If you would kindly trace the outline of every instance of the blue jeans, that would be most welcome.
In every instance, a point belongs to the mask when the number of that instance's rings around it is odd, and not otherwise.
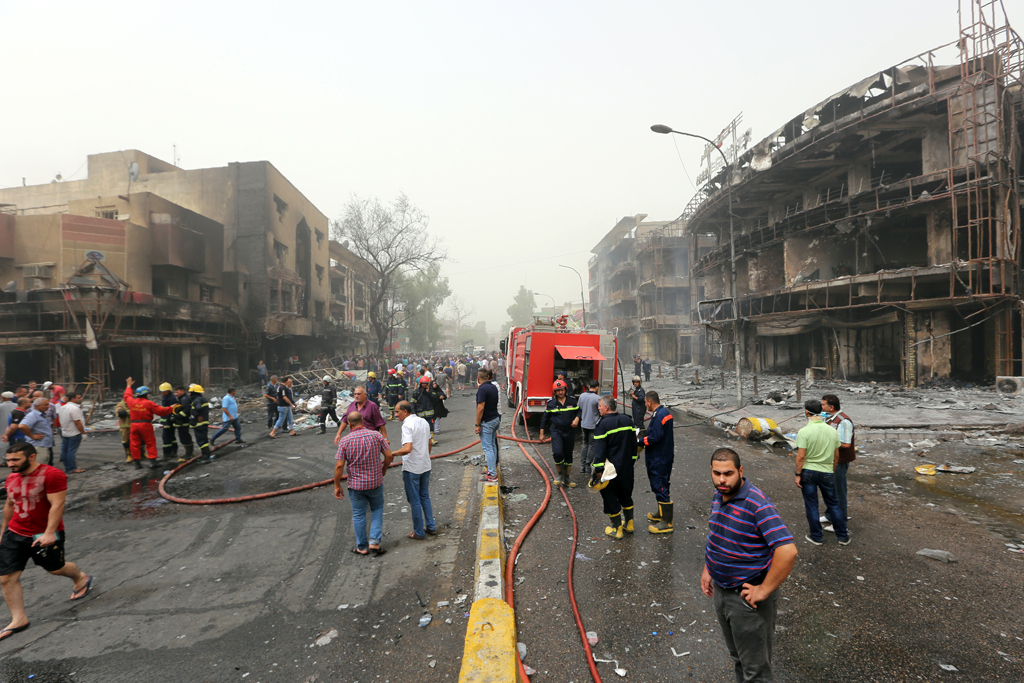
[[[280,429],[284,425],[291,431],[293,424],[292,408],[289,406],[278,406],[278,419],[274,427],[275,430]]]
[[[488,469],[488,473],[496,476],[498,471],[496,471],[498,455],[497,448],[497,434],[500,424],[500,416],[489,421],[481,423],[481,445],[484,451]]]
[[[835,490],[841,512],[844,519],[848,519],[847,490],[847,472],[849,463],[838,463],[835,468],[834,477]],[[834,524],[834,520],[826,509],[825,516]]]
[[[823,530],[819,519],[818,494],[819,488],[825,504],[828,518],[835,520],[834,525],[835,532],[839,540],[845,540],[849,537],[845,517],[840,513],[839,504],[835,491],[834,474],[804,468],[801,473],[801,484],[805,505],[805,510],[810,530],[810,535],[812,539],[819,542],[823,540]]]
[[[348,489],[352,511],[352,517],[357,547],[361,550],[366,550],[369,544],[380,546],[382,535],[384,498],[382,485],[373,489],[363,490]],[[370,528],[369,539],[367,538],[366,523],[366,511],[368,505],[370,512]]]
[[[241,441],[241,429],[238,417],[224,422],[223,422],[222,426],[213,436],[210,440],[211,445],[223,434],[227,432],[230,428],[234,428],[235,440],[237,441]]]
[[[76,454],[82,440],[82,436],[79,435],[71,437],[62,436],[61,447],[61,460],[64,464],[66,472],[70,472],[75,469],[77,469]]]
[[[418,474],[403,471],[403,480],[407,499],[411,510],[415,536],[424,537],[425,529],[432,532],[437,528],[432,513],[432,506],[429,494],[429,485],[430,471]]]

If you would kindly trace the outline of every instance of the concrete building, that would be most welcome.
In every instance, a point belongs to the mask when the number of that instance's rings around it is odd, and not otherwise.
[[[355,257],[344,247],[332,257],[328,243],[328,219],[268,161],[243,162],[215,168],[186,170],[135,150],[89,155],[87,179],[0,190],[0,282],[12,282],[0,308],[0,331],[7,356],[6,379],[9,383],[29,378],[71,382],[96,373],[98,383],[108,377],[99,358],[105,356],[119,378],[126,375],[184,381],[216,380],[218,368],[241,368],[244,380],[259,357],[274,371],[288,368],[288,359],[297,355],[303,365],[317,358],[366,347],[369,337],[356,327],[358,307],[332,318],[332,260],[353,268]],[[90,316],[98,346],[91,361],[83,360],[84,316]],[[65,311],[49,322],[41,309],[57,306]],[[72,310],[80,298],[94,307],[87,313]],[[217,319],[218,330],[212,329],[200,309]],[[150,333],[148,337],[127,335],[127,328]]]
[[[1024,45],[1006,23],[998,3],[981,3],[965,14],[959,40],[868,77],[789,119],[781,127],[738,157],[738,162],[713,172],[683,216],[691,236],[711,237],[715,247],[695,260],[690,270],[706,282],[696,320],[707,327],[709,344],[724,344],[726,363],[732,364],[732,344],[738,335],[745,369],[761,372],[804,372],[808,367],[833,377],[896,379],[910,386],[929,379],[956,376],[975,378],[1021,374],[1021,204],[1020,187]],[[734,217],[738,312],[732,309],[729,203],[730,191]]]

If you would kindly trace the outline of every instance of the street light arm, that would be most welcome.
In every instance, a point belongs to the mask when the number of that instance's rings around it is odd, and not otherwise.
[[[695,138],[702,140],[711,145],[714,149],[720,153],[726,166],[729,166],[729,162],[723,151],[721,149],[715,142],[710,139],[700,135],[675,130],[666,126],[658,124],[651,126],[651,130],[655,132],[665,134],[672,133]]]
[[[586,317],[585,298],[585,294],[583,282],[582,277],[578,270],[569,266],[559,264],[560,267],[564,267],[571,270],[576,273],[579,279],[581,287],[581,302],[582,310],[583,324],[584,330],[586,327]]]

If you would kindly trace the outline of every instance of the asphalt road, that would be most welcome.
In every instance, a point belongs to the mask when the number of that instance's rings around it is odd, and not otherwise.
[[[397,467],[386,477],[385,556],[356,557],[348,501],[336,501],[328,488],[261,501],[223,506],[183,506],[161,500],[149,475],[98,493],[99,483],[78,489],[67,517],[69,558],[97,577],[92,595],[82,603],[69,603],[67,582],[30,567],[23,576],[32,628],[0,643],[0,675],[6,681],[374,681],[453,680],[458,677],[468,603],[453,603],[472,591],[480,470],[464,457],[482,452],[477,446],[462,454],[434,461],[431,491],[442,535],[420,542],[405,539],[411,525]],[[782,588],[775,660],[778,681],[1022,681],[1021,555],[1005,552],[1004,542],[1022,538],[1021,517],[963,493],[953,496],[891,475],[897,471],[860,458],[851,470],[851,546],[809,546],[801,496],[792,483],[792,458],[734,441],[744,460],[745,473],[773,499],[798,542],[800,553],[794,573]],[[597,632],[596,657],[617,661],[629,681],[730,681],[733,677],[710,602],[698,590],[711,494],[707,459],[714,447],[727,441],[719,430],[697,427],[678,430],[673,486],[677,532],[667,536],[650,536],[642,519],[654,507],[641,458],[636,466],[637,533],[619,542],[605,537],[599,496],[582,486],[569,491],[580,525],[575,584],[584,629]],[[523,547],[516,570],[516,619],[534,681],[587,681],[590,677],[565,585],[573,524],[559,493]],[[258,414],[246,426],[247,448],[227,447],[216,460],[191,466],[169,485],[174,494],[196,498],[239,495],[293,486],[330,477],[335,449],[329,438],[305,429],[298,438],[264,439]],[[516,533],[544,496],[541,479],[515,446],[501,441],[504,485],[514,488],[505,502],[506,529]],[[473,399],[466,391],[448,402],[453,416],[443,421],[440,451],[473,441]],[[960,561],[946,565],[914,554],[923,547],[951,550]],[[90,449],[109,443],[110,463],[120,460],[120,445],[114,438],[91,440]],[[434,617],[429,627],[419,629],[420,597]],[[596,665],[605,680],[618,680],[613,663]],[[334,628],[339,634],[320,647],[315,642]]]

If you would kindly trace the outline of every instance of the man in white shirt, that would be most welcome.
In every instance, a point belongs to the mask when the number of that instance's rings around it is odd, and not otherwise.
[[[67,393],[66,404],[58,406],[57,410],[60,421],[62,438],[61,447],[61,460],[64,464],[66,473],[82,473],[86,470],[77,467],[76,458],[77,451],[82,441],[86,436],[86,431],[84,426],[85,420],[83,412],[80,406],[83,396],[74,392]]]
[[[402,423],[402,447],[392,453],[396,456],[402,455],[403,480],[412,515],[414,530],[408,534],[408,539],[423,540],[426,534],[436,535],[436,525],[432,513],[432,506],[429,494],[429,480],[431,469],[430,453],[431,449],[431,431],[429,423],[424,419],[413,413],[409,402],[402,400],[395,406],[395,415]]]

